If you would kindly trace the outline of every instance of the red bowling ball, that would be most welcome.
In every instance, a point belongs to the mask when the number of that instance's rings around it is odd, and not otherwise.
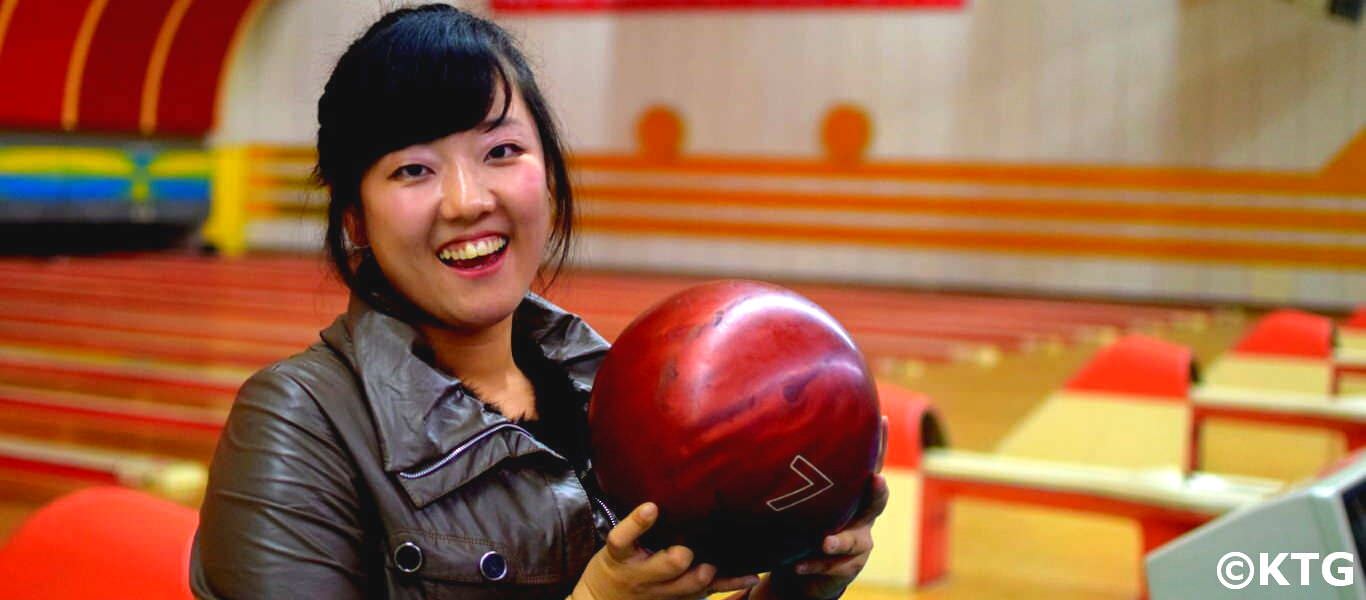
[[[600,488],[620,515],[649,500],[660,506],[660,518],[641,543],[656,549],[680,543],[693,549],[699,561],[715,564],[723,575],[762,572],[818,552],[823,536],[844,527],[860,508],[876,465],[880,444],[879,408],[874,383],[863,357],[843,328],[820,307],[791,291],[756,281],[723,281],[693,287],[667,299],[640,315],[621,333],[598,373],[589,409],[594,464]]]

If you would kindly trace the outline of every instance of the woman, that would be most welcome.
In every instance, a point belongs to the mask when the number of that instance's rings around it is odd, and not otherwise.
[[[193,554],[191,584],[197,596],[214,598],[439,598],[695,598],[714,591],[743,590],[753,598],[820,598],[837,596],[867,559],[870,523],[885,502],[885,485],[878,481],[876,500],[851,528],[826,540],[827,555],[761,580],[753,576],[718,579],[711,565],[694,565],[689,549],[677,547],[650,554],[634,543],[658,515],[653,503],[638,507],[619,523],[595,494],[586,445],[586,403],[594,374],[609,345],[578,319],[528,291],[533,281],[560,268],[571,237],[573,205],[563,153],[552,117],[522,55],[498,26],[445,5],[433,5],[388,13],[352,44],[339,61],[319,102],[318,176],[331,194],[326,244],[334,264],[353,294],[350,306],[310,349],[257,373],[242,387],[215,455]]]

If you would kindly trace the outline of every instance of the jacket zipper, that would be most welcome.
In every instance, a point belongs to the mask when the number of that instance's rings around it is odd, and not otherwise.
[[[521,427],[509,422],[493,425],[478,433],[452,450],[439,461],[425,468],[413,473],[407,472],[399,472],[398,477],[406,479],[416,479],[424,477],[440,469],[471,449],[474,445],[502,430],[510,429],[528,437],[534,439],[530,432]],[[587,496],[602,509],[612,527],[614,528],[620,523],[615,514],[603,500],[585,491]]]
[[[604,512],[613,529],[618,525],[618,520],[614,513],[607,505],[604,501],[591,494],[587,494],[591,500],[597,504]]]
[[[534,440],[533,436],[525,429],[510,422],[506,422],[493,425],[478,433],[468,440],[451,450],[447,455],[437,462],[416,472],[399,472],[398,477],[405,479],[416,479],[424,477],[440,469],[469,450],[476,444],[482,441],[498,431],[510,429],[520,433]]]

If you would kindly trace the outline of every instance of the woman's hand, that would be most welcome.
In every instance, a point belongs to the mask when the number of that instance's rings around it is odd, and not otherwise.
[[[639,547],[636,542],[655,522],[658,516],[658,507],[650,502],[639,506],[609,532],[606,545],[592,558],[574,589],[570,600],[697,599],[712,593],[745,589],[757,585],[759,581],[756,576],[715,579],[716,568],[708,564],[692,565],[694,556],[691,550],[682,546],[674,546],[652,554]]]
[[[889,494],[885,478],[875,474],[870,485],[871,499],[867,507],[844,529],[825,538],[822,545],[824,556],[804,560],[774,572],[767,583],[768,594],[755,594],[759,597],[792,600],[800,599],[821,600],[839,597],[859,573],[867,562],[873,546],[871,531],[873,522],[886,506]]]
[[[844,529],[825,538],[821,544],[824,556],[801,561],[772,573],[752,598],[772,598],[784,600],[822,600],[838,598],[859,573],[867,562],[873,547],[871,529],[875,520],[887,506],[889,493],[885,478],[876,472],[869,485],[869,502]],[[888,419],[883,415],[881,422],[881,445],[875,471],[880,472],[886,448],[888,432]]]

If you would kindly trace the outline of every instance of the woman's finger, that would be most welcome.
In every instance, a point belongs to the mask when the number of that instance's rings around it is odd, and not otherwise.
[[[888,503],[890,494],[885,478],[879,474],[874,474],[869,484],[871,497],[868,504],[854,518],[845,528],[847,530],[870,525],[885,509]]]
[[[886,453],[889,442],[889,420],[886,415],[882,415],[880,419],[880,445],[877,457],[875,473],[880,473],[883,467]]]
[[[751,588],[757,586],[761,579],[756,575],[747,575],[745,576],[731,577],[714,579],[708,587],[706,591],[710,594],[741,590]]]
[[[667,582],[651,588],[652,595],[671,597],[703,596],[707,593],[710,586],[714,583],[716,568],[712,565],[704,563],[698,565]]]
[[[658,516],[658,507],[652,503],[646,502],[637,507],[631,513],[609,532],[606,542],[608,556],[618,562],[624,562],[637,555],[637,541],[655,522]]]
[[[822,551],[828,556],[850,556],[872,552],[873,542],[870,529],[866,527],[861,527],[856,529],[846,530],[826,537],[822,544]]]
[[[664,550],[654,553],[639,565],[640,573],[645,580],[657,582],[664,582],[674,580],[687,572],[692,565],[694,558],[693,550],[683,546],[673,546]]]
[[[793,572],[799,575],[818,575],[851,578],[857,576],[867,562],[867,555],[855,555],[853,556],[839,556],[815,559],[809,559],[799,562],[792,567]]]

